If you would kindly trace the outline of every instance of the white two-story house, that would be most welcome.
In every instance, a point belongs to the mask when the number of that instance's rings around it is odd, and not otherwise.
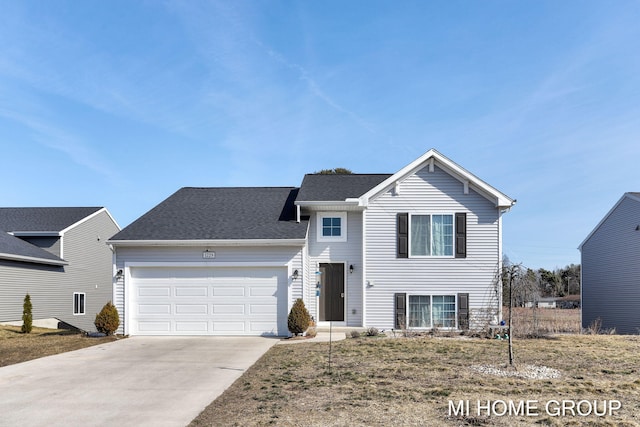
[[[306,175],[300,187],[183,188],[109,240],[115,251],[114,300],[122,317],[122,333],[156,335],[287,335],[287,315],[295,299],[302,298],[313,317],[322,325],[426,330],[436,328],[457,330],[480,329],[500,319],[502,239],[502,215],[516,202],[436,151],[431,150],[395,174]]]

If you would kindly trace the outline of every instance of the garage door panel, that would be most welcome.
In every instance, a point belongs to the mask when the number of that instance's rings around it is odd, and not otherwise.
[[[243,321],[234,322],[222,321],[214,321],[212,324],[214,332],[225,333],[245,333],[245,322]]]
[[[188,322],[176,321],[175,326],[176,332],[189,333],[205,333],[209,330],[209,325],[207,321],[192,322]]]
[[[137,288],[138,291],[137,294],[140,297],[169,297],[171,294],[171,289],[169,286],[159,287],[146,287],[148,286],[142,287],[142,286]]]
[[[169,321],[160,321],[156,322],[150,321],[138,321],[138,328],[139,332],[148,333],[157,333],[159,332],[163,333],[167,333],[171,331],[171,326]]]
[[[255,297],[263,297],[268,296],[275,297],[277,293],[277,290],[267,286],[257,286],[255,287],[251,287],[250,290],[250,296]]]
[[[171,306],[168,304],[138,304],[138,313],[144,315],[155,315],[153,314],[167,315],[171,314]]]
[[[208,287],[187,287],[179,286],[179,284],[176,284],[174,290],[175,288],[175,296],[180,297],[206,297],[208,294]]]
[[[214,304],[212,307],[212,314],[230,314],[245,315],[245,306],[242,304],[238,304],[234,305],[230,304],[226,305],[227,304]]]
[[[133,305],[130,333],[152,335],[243,335],[286,334],[287,300],[287,276],[285,268],[226,268],[222,267],[164,268],[155,268],[135,267],[131,269]]]
[[[175,315],[208,315],[208,304],[175,304]]]
[[[250,313],[253,314],[268,314],[277,315],[277,308],[276,306],[272,304],[268,305],[264,304],[251,304],[250,307]]]
[[[245,291],[244,287],[212,287],[212,295],[215,297],[242,297],[245,295]]]

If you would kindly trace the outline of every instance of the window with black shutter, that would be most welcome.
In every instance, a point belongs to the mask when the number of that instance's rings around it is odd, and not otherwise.
[[[397,258],[408,258],[408,249],[409,231],[408,220],[409,216],[408,213],[397,213]]]
[[[466,229],[467,231],[466,213],[456,213],[455,216],[455,258],[466,258],[467,254]]]
[[[406,293],[394,293],[395,305],[395,320],[394,324],[396,329],[407,329],[406,318]]]
[[[458,295],[458,325],[459,329],[464,330],[469,330],[469,293],[462,293]]]

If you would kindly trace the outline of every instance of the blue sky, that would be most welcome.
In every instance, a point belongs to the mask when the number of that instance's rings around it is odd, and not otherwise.
[[[504,251],[512,260],[533,268],[553,268],[579,262],[578,245],[625,191],[640,191],[640,1],[369,1],[46,1],[0,0],[0,141],[2,156],[0,206],[106,206],[123,228],[182,186],[298,186],[304,174],[324,168],[345,167],[359,173],[394,173],[432,147],[519,202],[504,218]]]

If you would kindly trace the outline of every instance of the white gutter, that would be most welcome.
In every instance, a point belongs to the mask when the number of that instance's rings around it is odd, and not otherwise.
[[[17,261],[27,262],[60,266],[68,265],[68,262],[61,260],[56,260],[34,257],[24,256],[4,253],[0,253],[0,259],[12,260]]]
[[[106,243],[116,246],[280,246],[304,246],[306,243],[306,239],[251,239],[203,240],[110,240]]]

